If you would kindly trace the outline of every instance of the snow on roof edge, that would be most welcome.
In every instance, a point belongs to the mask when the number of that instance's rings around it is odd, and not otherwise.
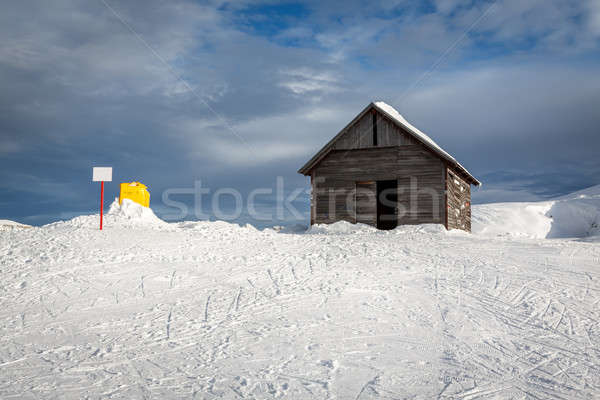
[[[468,174],[476,183],[479,187],[482,184],[472,174],[453,157],[439,146],[436,142],[427,135],[411,124],[393,107],[383,101],[376,101],[372,104],[408,130],[443,156],[454,163]]]

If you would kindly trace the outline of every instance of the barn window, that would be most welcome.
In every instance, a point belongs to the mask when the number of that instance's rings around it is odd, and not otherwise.
[[[372,115],[372,124],[373,130],[372,128],[373,136],[373,146],[378,146],[378,142],[377,125],[377,115],[378,114],[374,113]]]

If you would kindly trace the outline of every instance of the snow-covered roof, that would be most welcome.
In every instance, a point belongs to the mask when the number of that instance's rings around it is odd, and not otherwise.
[[[438,144],[427,135],[411,124],[395,109],[388,104],[382,101],[371,103],[382,112],[386,114],[411,133],[418,139],[433,150],[456,166],[473,179],[478,186],[481,183],[453,157],[439,146]]]
[[[443,158],[469,177],[474,184],[478,185],[482,184],[453,157],[449,153],[444,150],[434,141],[430,137],[408,122],[398,111],[388,104],[382,101],[377,101],[371,103],[351,122],[343,129],[331,140],[310,160],[297,172],[305,174],[326,155],[333,149],[333,144],[344,134],[346,130],[365,114],[369,109],[374,108],[386,116],[397,125],[439,156]]]

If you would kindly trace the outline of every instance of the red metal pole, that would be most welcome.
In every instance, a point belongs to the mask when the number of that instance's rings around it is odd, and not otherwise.
[[[100,210],[100,230],[102,230],[103,226],[103,211],[104,193],[104,181],[101,181],[101,191]]]

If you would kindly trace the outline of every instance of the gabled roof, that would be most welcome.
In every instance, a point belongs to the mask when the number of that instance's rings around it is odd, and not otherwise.
[[[481,185],[481,183],[460,164],[457,160],[444,150],[427,135],[412,125],[400,114],[393,107],[382,101],[370,103],[365,109],[347,125],[297,172],[308,175],[314,166],[324,158],[333,148],[334,143],[356,122],[372,109],[376,110],[388,118],[396,125],[441,158],[453,166],[465,175],[474,185]]]

